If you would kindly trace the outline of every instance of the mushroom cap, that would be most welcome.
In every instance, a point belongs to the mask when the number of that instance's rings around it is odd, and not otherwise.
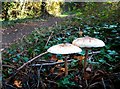
[[[47,51],[54,54],[69,54],[78,53],[82,51],[83,50],[78,47],[72,44],[68,43],[63,43],[61,44],[55,45],[49,48]]]
[[[94,38],[86,36],[87,37],[78,38],[73,41],[72,44],[77,46],[80,47],[84,47],[88,48],[95,47],[101,47],[105,46],[105,43],[103,41],[96,38]]]

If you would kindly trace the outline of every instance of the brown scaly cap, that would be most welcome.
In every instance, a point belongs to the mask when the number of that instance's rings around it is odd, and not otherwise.
[[[61,44],[55,45],[49,48],[47,51],[54,54],[69,54],[78,53],[82,51],[80,48],[72,44],[68,43],[63,43]]]
[[[96,38],[94,38],[86,36],[87,37],[78,38],[73,41],[72,44],[77,46],[80,47],[84,47],[88,48],[95,47],[101,47],[105,46],[105,43],[103,41]]]

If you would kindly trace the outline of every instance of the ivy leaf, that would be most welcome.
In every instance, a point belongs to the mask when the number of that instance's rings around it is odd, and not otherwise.
[[[20,54],[15,55],[18,57],[16,58],[20,58]]]
[[[29,59],[28,57],[23,57],[23,59],[26,63]]]
[[[102,59],[100,59],[99,62],[104,63],[106,63],[106,60]]]
[[[13,58],[13,59],[14,62],[18,62],[19,59],[17,58]]]
[[[114,50],[108,50],[106,51],[110,54],[108,55],[114,55],[119,54]]]

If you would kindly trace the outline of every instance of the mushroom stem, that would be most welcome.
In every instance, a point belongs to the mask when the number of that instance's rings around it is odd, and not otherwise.
[[[68,74],[68,70],[67,63],[67,57],[65,57],[65,76],[69,75]]]
[[[86,68],[88,55],[88,49],[86,49],[85,54],[84,67],[84,78],[85,76]]]

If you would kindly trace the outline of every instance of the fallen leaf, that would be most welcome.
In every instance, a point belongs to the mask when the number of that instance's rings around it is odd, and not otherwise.
[[[81,61],[81,60],[85,59],[85,56],[74,56],[74,58]]]
[[[59,60],[56,62],[63,62],[63,60]]]
[[[59,60],[56,62],[63,62],[63,60]],[[60,64],[59,64],[57,65],[56,66],[56,67],[60,67]]]
[[[65,72],[65,68],[60,68],[60,72]]]
[[[58,60],[56,56],[57,55],[52,55],[50,59],[52,61],[57,61]]]
[[[14,85],[15,85],[19,88],[21,88],[22,87],[21,82],[20,80],[16,80],[14,81]]]

